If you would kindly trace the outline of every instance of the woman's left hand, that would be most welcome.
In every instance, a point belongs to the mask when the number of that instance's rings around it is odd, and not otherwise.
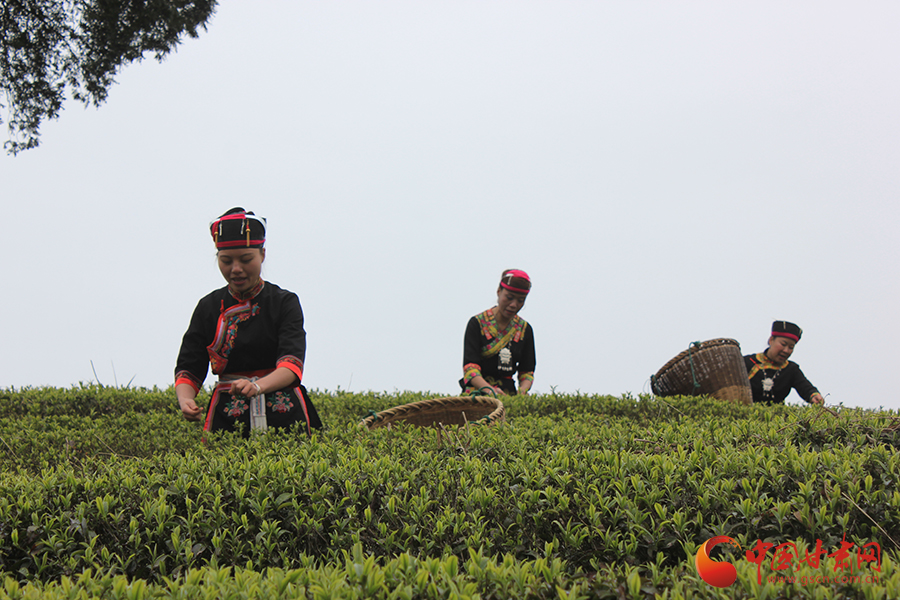
[[[810,397],[810,402],[813,404],[820,405],[824,405],[824,398],[821,394],[817,393],[815,393]]]
[[[231,386],[230,392],[232,396],[252,397],[261,394],[261,389],[257,383],[246,379],[240,379],[233,382]]]

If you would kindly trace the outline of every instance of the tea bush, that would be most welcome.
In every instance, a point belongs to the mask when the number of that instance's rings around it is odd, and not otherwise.
[[[392,597],[562,597],[679,593],[712,597],[714,589],[698,579],[691,563],[700,543],[716,535],[731,535],[747,550],[758,539],[838,548],[843,539],[858,544],[879,540],[886,556],[880,586],[851,586],[854,591],[883,590],[898,578],[894,570],[900,539],[898,418],[892,413],[844,409],[740,406],[703,398],[671,398],[549,395],[507,398],[508,421],[500,426],[436,429],[402,426],[365,432],[356,423],[369,413],[424,398],[410,391],[392,394],[310,393],[328,428],[308,439],[295,431],[243,439],[215,434],[202,443],[199,428],[180,419],[172,390],[122,390],[123,401],[143,409],[98,408],[118,402],[118,389],[49,390],[44,401],[37,390],[3,391],[0,401],[11,413],[0,420],[0,446],[5,451],[0,479],[0,572],[8,576],[5,593],[63,594],[63,584],[113,598],[115,587],[146,581],[142,594],[204,596],[203,582],[221,577],[224,592],[241,595],[245,581],[277,592],[286,577],[302,597]],[[743,581],[745,598],[764,589]],[[360,584],[359,569],[373,573],[370,584]],[[474,564],[494,565],[489,580]],[[770,597],[795,589],[780,583]],[[840,585],[816,589],[845,593]],[[241,567],[222,576],[224,567]]]
[[[711,599],[856,598],[869,600],[900,597],[900,570],[892,559],[886,558],[876,583],[821,582],[815,579],[823,577],[820,572],[807,566],[793,573],[791,582],[758,580],[755,566],[744,561],[737,564],[738,578],[733,586],[719,590],[700,580],[692,569],[681,566],[666,568],[653,563],[643,568],[609,565],[594,573],[569,573],[560,559],[517,560],[508,555],[494,558],[470,548],[465,561],[453,556],[420,559],[405,553],[382,562],[364,553],[358,544],[334,563],[322,564],[305,557],[302,566],[292,570],[270,569],[259,571],[238,567],[206,566],[190,570],[181,577],[154,582],[87,570],[74,577],[64,576],[57,581],[21,583],[8,577],[0,589],[0,600],[95,598],[138,600],[146,598],[213,598],[227,600],[296,598],[350,600],[368,598],[390,600],[432,599],[513,600],[528,599],[579,600],[598,599],[707,598]],[[833,564],[827,563],[824,572],[833,572]]]
[[[71,388],[55,388],[49,387],[12,389],[0,389],[0,413],[6,417],[21,416],[54,416],[69,415],[93,417],[164,411],[170,411],[178,406],[177,401],[171,388],[164,390],[157,389],[111,387],[94,384],[80,384]]]

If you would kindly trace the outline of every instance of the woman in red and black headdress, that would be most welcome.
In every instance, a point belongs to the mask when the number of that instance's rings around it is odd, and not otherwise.
[[[530,277],[523,270],[510,269],[503,272],[497,292],[497,305],[471,318],[465,332],[463,364],[464,377],[459,381],[464,394],[476,392],[507,395],[526,394],[532,386],[536,361],[533,331],[530,325],[518,315],[524,304],[531,287]],[[517,373],[518,391],[513,377]]]
[[[782,404],[793,388],[807,402],[815,404],[824,404],[824,398],[803,374],[798,364],[788,360],[802,335],[802,330],[796,324],[785,321],[774,321],[766,351],[744,357],[750,381],[754,403],[773,404]]]
[[[201,420],[204,411],[194,402],[210,367],[219,379],[205,413],[204,431],[241,430],[248,437],[251,429],[282,428],[296,423],[306,434],[321,426],[321,421],[301,383],[306,346],[303,315],[297,295],[260,278],[265,255],[266,220],[240,208],[233,208],[211,223],[210,232],[216,245],[218,268],[228,284],[199,300],[183,339],[175,371],[175,390],[183,415],[189,420]]]

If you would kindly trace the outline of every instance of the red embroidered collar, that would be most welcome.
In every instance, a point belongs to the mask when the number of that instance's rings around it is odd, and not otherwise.
[[[232,297],[241,302],[243,302],[256,297],[262,290],[265,282],[260,278],[257,284],[249,290],[243,293],[235,293],[228,285],[228,290]]]

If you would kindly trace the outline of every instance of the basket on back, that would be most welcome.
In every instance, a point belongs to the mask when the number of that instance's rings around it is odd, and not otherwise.
[[[360,422],[360,426],[371,430],[395,424],[405,423],[425,427],[436,427],[440,424],[445,425],[484,424],[490,425],[496,422],[505,420],[505,408],[501,400],[488,396],[465,396],[428,399],[391,408],[369,416]]]
[[[748,404],[752,403],[752,394],[745,364],[738,342],[732,339],[722,338],[693,344],[664,365],[651,379],[651,389],[657,396],[690,395],[710,395],[719,399]]]

